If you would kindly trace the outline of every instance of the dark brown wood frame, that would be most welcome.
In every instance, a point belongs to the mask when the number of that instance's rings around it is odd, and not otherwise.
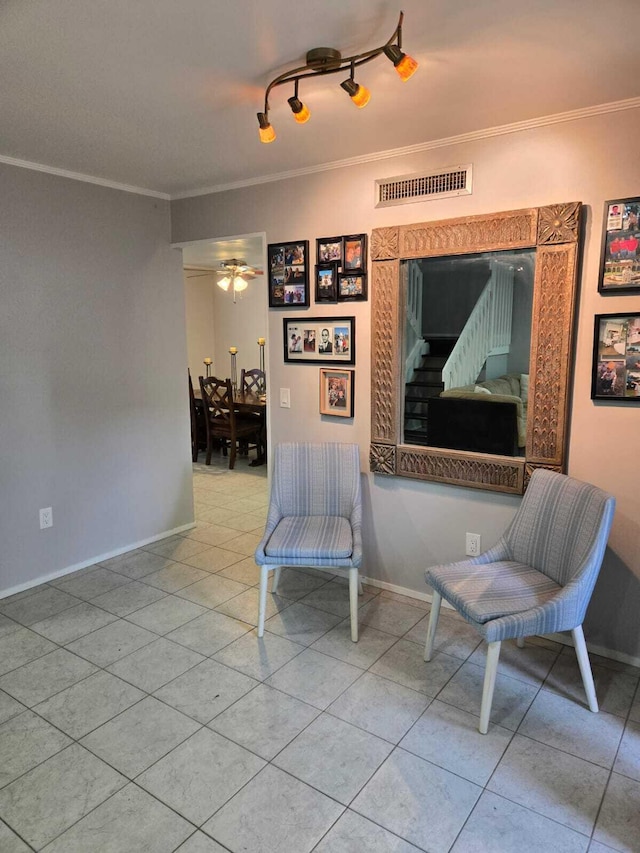
[[[370,468],[372,472],[518,494],[523,493],[533,468],[544,467],[563,473],[566,464],[567,416],[577,282],[581,202],[562,204],[455,219],[375,229],[371,237],[372,291],[371,365],[372,369]],[[536,259],[530,359],[530,383],[525,457],[509,457],[403,444],[403,371],[402,367],[404,304],[400,273],[401,260],[517,249],[536,248]]]

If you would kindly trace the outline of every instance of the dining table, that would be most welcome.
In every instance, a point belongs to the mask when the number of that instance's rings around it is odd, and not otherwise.
[[[255,467],[266,464],[266,412],[267,406],[266,395],[259,395],[249,391],[234,391],[233,399],[234,403],[234,410],[240,413],[247,414],[257,414],[262,416],[263,427],[262,428],[263,432],[261,445],[264,451],[258,453],[256,459],[249,463],[249,467]],[[200,388],[194,388],[194,399],[197,415],[200,411],[204,414]],[[201,424],[205,430],[204,418],[202,418]]]

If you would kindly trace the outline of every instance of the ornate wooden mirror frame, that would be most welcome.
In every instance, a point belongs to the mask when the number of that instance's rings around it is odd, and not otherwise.
[[[372,472],[512,493],[522,494],[533,468],[544,467],[561,472],[565,469],[568,393],[571,364],[579,246],[581,202],[563,204],[454,219],[374,229],[371,242],[372,274],[372,420],[370,462]],[[404,379],[403,374],[404,297],[399,270],[403,260],[517,249],[536,248],[536,255],[530,362],[530,379],[525,457],[510,457],[403,444]]]

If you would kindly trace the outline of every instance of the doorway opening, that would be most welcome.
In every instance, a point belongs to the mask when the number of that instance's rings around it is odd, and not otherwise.
[[[242,370],[263,370],[266,375],[262,387],[254,389],[266,400],[269,373],[266,369],[268,346],[268,302],[266,270],[266,234],[262,232],[223,238],[213,238],[176,244],[183,256],[187,352],[187,365],[192,380],[199,426],[194,454],[199,464],[205,460],[206,428],[200,390],[200,378],[215,377],[220,380],[231,379],[234,397],[242,393]],[[269,412],[265,402],[260,414],[265,422],[262,448],[250,446],[249,456],[238,455],[234,470],[245,470],[248,460],[253,466],[266,459],[266,441]],[[229,280],[228,271],[231,260],[235,268],[249,267],[253,272],[240,281]],[[217,442],[212,456],[221,455],[220,465],[228,464],[227,442]],[[239,444],[240,451],[246,448]]]

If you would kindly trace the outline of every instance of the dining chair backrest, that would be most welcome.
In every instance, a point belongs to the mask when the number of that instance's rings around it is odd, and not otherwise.
[[[230,379],[223,380],[216,377],[199,377],[203,404],[209,412],[209,417],[219,421],[222,424],[231,424],[234,417],[233,392],[232,384]]]
[[[283,516],[340,516],[351,519],[355,510],[360,511],[360,478],[359,449],[357,444],[331,443],[305,443],[285,442],[276,446],[271,499],[277,506]]]
[[[535,469],[520,507],[504,536],[510,556],[514,560],[531,566],[551,578],[561,586],[566,586],[580,569],[586,583],[592,587],[595,582],[610,530],[615,507],[615,499],[597,487],[545,469]]]
[[[241,382],[240,384],[242,392],[248,392],[258,395],[264,393],[265,387],[265,372],[257,368],[247,370],[243,369],[241,371]]]

